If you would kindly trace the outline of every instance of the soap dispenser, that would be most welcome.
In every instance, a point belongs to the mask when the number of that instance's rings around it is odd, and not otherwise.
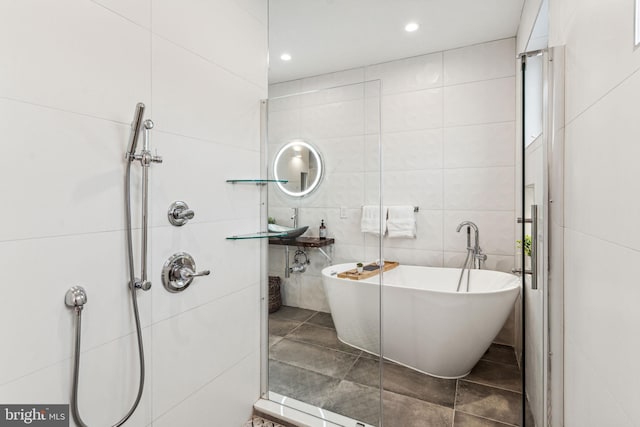
[[[321,224],[319,228],[319,238],[322,239],[326,239],[327,237],[327,228],[324,223],[324,220],[321,220]]]

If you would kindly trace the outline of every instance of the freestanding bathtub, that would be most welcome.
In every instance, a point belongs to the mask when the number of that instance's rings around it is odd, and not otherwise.
[[[336,274],[356,267],[354,263],[329,266],[322,271],[323,284],[339,339],[344,343],[376,355],[380,354],[380,326],[382,326],[382,351],[384,358],[424,373],[441,378],[459,378],[467,375],[489,347],[508,317],[520,290],[520,278],[510,274],[487,270],[471,270],[469,292],[456,292],[460,269],[450,268],[437,268],[401,265],[383,274],[384,285],[380,288],[378,275],[364,280],[339,279]],[[462,288],[466,290],[466,272]],[[382,308],[382,325],[380,323],[380,308]]]

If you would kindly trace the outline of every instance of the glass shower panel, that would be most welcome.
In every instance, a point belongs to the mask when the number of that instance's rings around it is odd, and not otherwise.
[[[484,43],[418,57],[422,66],[419,70],[404,60],[369,67],[372,73],[382,73],[382,194],[387,213],[387,231],[383,241],[383,258],[393,267],[384,272],[381,294],[383,367],[382,384],[383,420],[385,426],[503,425],[520,425],[522,393],[521,371],[516,355],[517,314],[515,310],[520,292],[520,279],[514,275],[516,243],[516,93],[515,43],[512,39],[498,42]],[[478,72],[484,64],[492,64],[498,59],[505,65],[501,72]]]
[[[268,186],[268,218],[272,229],[302,232],[299,237],[271,239],[268,245],[268,282],[270,286],[270,302],[279,300],[274,294],[279,287],[281,306],[269,314],[268,365],[268,398],[273,401],[340,424],[355,425],[351,420],[378,427],[380,420],[380,277],[369,265],[382,258],[379,234],[361,232],[362,212],[380,209],[380,81],[371,81],[330,87],[329,79],[304,79],[271,86],[268,104],[267,156],[268,178],[284,181]],[[362,273],[357,272],[357,263],[364,264]],[[321,232],[326,233],[326,238],[320,238]]]

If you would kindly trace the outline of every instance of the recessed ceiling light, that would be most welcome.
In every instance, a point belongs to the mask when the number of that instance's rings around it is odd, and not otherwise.
[[[414,32],[419,29],[419,24],[418,24],[414,22],[411,22],[405,25],[405,31],[410,32]]]
[[[283,53],[280,57],[281,60],[286,61],[290,61],[292,58],[290,54],[288,53]]]

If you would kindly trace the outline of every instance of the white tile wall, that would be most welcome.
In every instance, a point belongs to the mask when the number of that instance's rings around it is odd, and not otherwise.
[[[454,230],[462,220],[473,220],[480,226],[482,246],[489,255],[487,266],[504,271],[513,269],[514,236],[515,94],[515,40],[507,39],[474,46],[401,60],[307,79],[276,84],[270,87],[270,96],[287,96],[270,102],[269,134],[271,154],[291,138],[303,137],[317,145],[326,159],[328,175],[317,193],[299,202],[285,197],[272,187],[269,200],[270,214],[283,224],[290,224],[291,207],[300,207],[300,223],[311,227],[308,235],[317,236],[320,219],[326,220],[330,237],[335,237],[334,263],[375,260],[380,257],[376,237],[361,235],[359,225],[362,204],[378,204],[380,191],[379,142],[382,150],[384,204],[389,205],[413,205],[421,207],[417,217],[417,239],[384,239],[385,257],[409,264],[437,266],[459,266],[464,260],[465,241]],[[313,266],[305,274],[293,276],[282,285],[285,303],[323,311],[328,309],[319,281],[320,269],[325,265],[323,256],[310,249]],[[284,261],[282,247],[271,247],[270,274],[284,276]],[[357,83],[363,75],[367,80],[380,79],[382,92],[376,82],[321,91],[313,94],[293,95],[303,90],[330,87],[337,83]],[[317,128],[305,124],[305,117],[315,116]],[[347,207],[347,218],[339,218],[339,207]],[[382,121],[377,120],[380,102]]]
[[[0,96],[130,124],[132,112],[138,101],[149,102],[151,84],[149,74],[151,53],[149,31],[95,3],[87,1],[68,0],[52,3],[43,3],[33,0],[27,0],[5,6],[0,16],[0,48],[3,53],[0,64]]]
[[[444,92],[444,123],[445,127],[515,121],[515,77],[509,77],[497,79],[485,80],[477,82],[445,87]]]
[[[266,26],[257,19],[251,19],[243,8],[236,2],[231,0],[211,2],[192,0],[177,2],[166,0],[153,0],[153,31],[160,36],[170,40],[236,74],[262,87],[266,85],[265,77],[267,73],[267,57],[264,53],[267,49],[267,41]],[[190,26],[175,25],[176,20],[183,22],[190,22]]]
[[[226,184],[226,178],[257,178],[260,172],[259,101],[267,95],[266,3],[255,0],[222,0],[214,3],[182,2],[178,8],[162,0],[62,0],[53,4],[28,0],[0,5],[0,115],[0,136],[4,142],[0,165],[0,190],[7,204],[0,229],[1,270],[19,272],[20,277],[5,283],[0,305],[0,320],[6,326],[2,332],[12,344],[0,351],[0,401],[20,403],[69,403],[71,385],[73,314],[62,302],[67,288],[82,284],[89,294],[84,312],[80,394],[81,412],[89,425],[111,425],[129,409],[137,391],[138,360],[127,278],[123,205],[124,153],[135,103],[147,104],[147,116],[155,121],[151,145],[165,161],[150,168],[150,269],[153,286],[149,292],[138,292],[147,363],[146,385],[141,405],[127,425],[142,427],[152,425],[203,425],[213,407],[221,410],[222,425],[239,425],[248,418],[259,395],[259,243],[225,241],[226,236],[259,230],[259,191],[254,186]],[[212,276],[199,278],[182,294],[168,294],[161,285],[160,270],[170,253],[191,251],[199,269],[212,269]],[[180,229],[167,225],[166,214],[170,202],[183,199],[197,212],[193,221]],[[133,167],[134,224],[139,227],[139,165]],[[134,231],[134,244],[138,248],[140,229]]]
[[[450,50],[444,52],[444,85],[448,86],[499,78],[506,77],[512,77],[514,74],[514,63],[515,41],[514,37],[502,40]]]
[[[560,45],[566,45],[566,109],[564,189],[564,226],[565,376],[565,412],[564,423],[567,427],[606,425],[632,426],[640,424],[640,410],[638,406],[637,363],[629,357],[639,351],[636,326],[640,321],[638,310],[632,306],[638,301],[637,285],[624,271],[639,262],[638,227],[633,225],[640,212],[636,172],[637,143],[640,133],[633,111],[637,105],[639,85],[640,51],[633,47],[634,2],[614,2],[605,4],[591,0],[580,2],[563,0],[551,3],[550,40]]]

